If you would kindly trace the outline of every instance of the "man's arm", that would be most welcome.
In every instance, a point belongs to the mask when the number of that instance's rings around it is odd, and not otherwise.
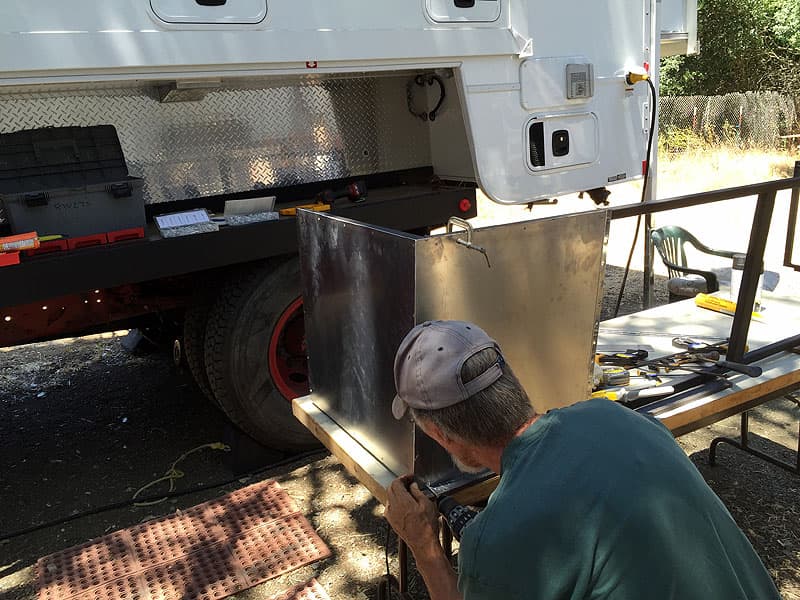
[[[457,588],[457,577],[439,542],[438,535],[438,512],[435,505],[425,496],[416,483],[409,484],[412,480],[410,475],[395,480],[389,488],[385,516],[390,525],[406,543],[414,555],[417,567],[426,584],[431,600],[463,600]]]

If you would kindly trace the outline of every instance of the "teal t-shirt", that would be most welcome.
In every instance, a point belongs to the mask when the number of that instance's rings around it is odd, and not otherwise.
[[[575,600],[580,599],[781,600],[774,583],[750,544],[724,506],[674,440],[669,431],[658,422],[601,398],[552,411],[542,416],[507,446],[502,457],[502,476],[484,511],[464,530],[459,555],[459,587],[466,600],[489,599]]]

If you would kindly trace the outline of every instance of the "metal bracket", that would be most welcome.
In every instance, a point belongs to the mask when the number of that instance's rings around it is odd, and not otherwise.
[[[447,226],[447,234],[453,233],[453,227],[456,226],[461,227],[467,233],[467,239],[455,238],[456,242],[468,248],[482,253],[487,263],[488,268],[492,268],[486,249],[472,243],[472,235],[474,230],[472,226],[469,222],[462,218],[453,216],[448,219]]]

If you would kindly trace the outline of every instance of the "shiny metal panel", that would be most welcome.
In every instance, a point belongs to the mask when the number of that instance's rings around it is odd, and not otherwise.
[[[491,266],[484,255],[455,241],[466,236],[465,232],[422,238],[322,214],[304,212],[298,217],[312,398],[315,404],[396,475],[410,472],[440,490],[459,486],[476,476],[459,473],[445,451],[409,422],[394,420],[389,407],[394,396],[393,357],[400,342],[411,326],[429,319],[465,319],[478,323],[497,339],[539,412],[581,401],[589,396],[600,301],[608,221],[606,210],[475,230],[470,241],[486,250]]]
[[[370,226],[345,219],[299,210],[298,223],[311,394],[314,403],[395,474],[411,472],[413,464],[413,424],[408,420],[396,421],[391,412],[391,403],[395,394],[393,375],[394,354],[402,339],[414,324],[414,236]]]
[[[471,242],[486,249],[491,268],[482,254],[455,242],[466,234],[458,233],[422,239],[417,242],[416,317],[418,321],[433,319],[461,319],[476,322],[498,341],[538,412],[571,404],[587,398],[590,392],[595,338],[600,306],[604,265],[604,247],[608,224],[605,210],[511,224],[475,230]]]
[[[131,175],[144,178],[145,203],[155,203],[427,166],[431,163],[427,124],[409,114],[406,103],[407,74],[358,77],[282,78],[275,80],[209,81],[206,88],[192,88],[186,98],[203,98],[195,101],[161,102],[165,96],[181,98],[188,90],[173,90],[173,94],[164,94],[169,83],[131,85],[57,88],[49,87],[0,94],[0,133],[41,127],[110,124],[116,126]]]

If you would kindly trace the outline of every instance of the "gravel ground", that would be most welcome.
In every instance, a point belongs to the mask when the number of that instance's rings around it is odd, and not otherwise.
[[[162,474],[177,457],[189,449],[209,442],[231,440],[225,420],[194,388],[187,375],[175,369],[165,352],[134,356],[123,349],[119,337],[112,335],[21,347],[0,353],[0,481],[4,509],[0,515],[0,535],[113,502],[129,500],[137,488]],[[265,598],[297,582],[316,576],[334,598],[360,600],[377,598],[376,586],[385,569],[384,547],[387,531],[377,502],[332,458],[323,453],[258,475],[277,479],[297,502],[334,553],[331,558],[236,595],[240,598]],[[716,435],[736,433],[737,419],[730,419],[679,439],[681,445],[731,511],[767,565],[786,599],[800,599],[800,520],[797,513],[798,477],[722,446],[717,467],[707,466],[707,443]],[[38,557],[136,523],[205,501],[254,481],[243,477],[226,486],[182,496],[156,506],[119,508],[30,533],[0,544],[0,599],[33,599],[32,566]],[[754,411],[755,445],[791,461],[797,442],[798,406],[786,400],[776,400]],[[187,475],[176,483],[180,491],[235,477],[230,454],[208,450],[191,455],[181,466]],[[607,267],[604,317],[610,316],[623,270],[612,266]],[[642,275],[633,272],[623,303],[623,313],[638,309]],[[657,297],[664,301],[664,281],[657,280]],[[391,541],[392,567],[396,573],[395,546]],[[264,456],[261,460],[274,461],[277,456]]]
[[[0,494],[4,509],[0,514],[0,537],[48,521],[130,499],[137,489],[163,474],[174,460],[187,451],[213,441],[236,441],[222,414],[201,396],[186,374],[173,367],[167,352],[135,355],[124,350],[119,336],[110,335],[26,346],[0,352]],[[206,501],[265,477],[276,479],[292,496],[333,551],[332,557],[236,595],[240,598],[262,599],[315,575],[334,599],[361,600],[377,598],[376,586],[385,570],[386,528],[381,508],[366,489],[349,476],[335,459],[323,453],[261,472],[256,478],[240,477],[237,473],[284,458],[274,454],[260,454],[245,446],[231,453],[201,450],[180,463],[186,476],[176,482],[176,489],[192,492],[151,507],[119,507],[0,542],[0,600],[33,600],[32,566],[39,557],[134,524]],[[678,438],[679,443],[732,513],[761,556],[787,600],[800,600],[800,520],[798,516],[798,477],[724,445],[720,446],[717,467],[708,466],[708,444],[717,435],[737,435],[738,417]],[[703,241],[719,247],[738,247],[745,242],[753,203],[742,202],[708,209],[693,209],[660,215],[661,223],[678,223],[693,229],[703,224]],[[795,459],[800,411],[796,403],[780,398],[751,411],[752,445],[790,462]],[[697,160],[705,165],[696,178],[686,176],[691,165],[663,166],[659,197],[742,183],[772,178],[767,165],[757,172],[749,159],[745,168],[737,162],[728,167]],[[591,209],[591,202],[573,196],[560,198],[557,205],[534,207],[533,214],[520,207],[498,207],[480,199],[476,226]],[[607,256],[610,265],[624,265],[632,236],[634,218],[613,222]],[[611,317],[622,278],[621,267],[607,266],[602,318]],[[621,315],[641,308],[641,272],[633,270],[621,306]],[[638,200],[638,183],[616,187],[611,203],[620,204]],[[781,263],[782,241],[771,240],[767,253],[768,266]],[[657,303],[667,302],[664,277],[656,277]],[[776,230],[784,229],[786,201],[776,208]],[[397,572],[394,539],[389,544],[392,572]],[[200,492],[198,486],[232,480],[229,484]],[[416,580],[413,597],[426,597]],[[641,259],[634,258],[634,269],[641,269]]]

